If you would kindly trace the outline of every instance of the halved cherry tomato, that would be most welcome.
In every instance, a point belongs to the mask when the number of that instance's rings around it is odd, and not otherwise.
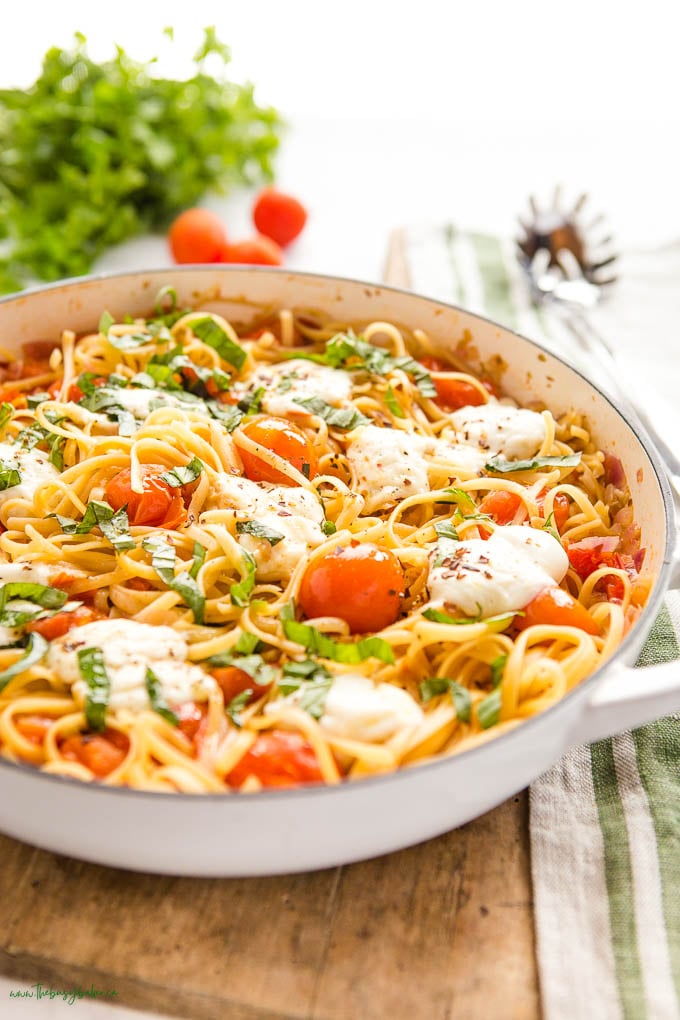
[[[225,705],[229,705],[231,701],[245,690],[251,689],[252,693],[248,700],[248,703],[257,699],[270,689],[271,684],[263,685],[257,683],[249,673],[235,666],[216,667],[211,672],[223,693]]]
[[[258,235],[253,238],[225,245],[222,250],[221,261],[225,263],[271,265],[275,266],[283,264],[283,253],[281,247],[272,239],[263,235]]]
[[[81,401],[85,395],[76,381],[70,384],[67,394],[67,400],[71,402],[77,403]],[[92,384],[96,387],[100,387],[105,386],[108,380],[106,376],[98,376],[92,380]],[[57,389],[61,387],[61,382],[53,384]]]
[[[207,209],[195,207],[184,211],[171,224],[168,235],[169,244],[174,261],[181,264],[194,263],[214,263],[222,260],[222,253],[227,240],[224,224],[219,216]]]
[[[298,237],[305,225],[307,218],[307,211],[298,199],[273,187],[267,187],[260,192],[253,207],[253,220],[256,228],[260,233],[272,239],[279,245],[284,247]]]
[[[478,507],[478,511],[493,518],[497,524],[502,525],[509,524],[515,516],[522,502],[520,496],[507,490],[490,490],[483,498]]]
[[[176,711],[179,721],[178,728],[187,738],[193,742],[197,739],[199,733],[207,718],[207,714],[204,706],[200,706],[194,702],[188,702],[182,704]]]
[[[599,628],[584,606],[563,589],[556,586],[545,588],[534,597],[524,608],[524,616],[515,618],[517,627],[522,630],[534,625],[541,624],[576,627],[583,630],[592,635],[599,635]]]
[[[557,493],[554,498],[552,514],[555,527],[558,533],[561,534],[570,516],[570,501],[568,496],[564,493]]]
[[[33,714],[17,715],[14,720],[16,728],[24,738],[37,745],[42,744],[47,731],[54,722],[54,718]]]
[[[318,466],[317,456],[312,443],[301,429],[283,418],[266,416],[254,418],[241,426],[241,430],[245,436],[284,459],[310,480],[317,474]],[[295,483],[282,472],[271,466],[255,453],[239,448],[245,473],[250,480],[290,485]]]
[[[400,602],[405,590],[404,574],[399,560],[391,551],[382,549],[370,543],[354,542],[348,546],[339,545],[327,554],[311,563],[303,575],[298,600],[302,612],[308,618],[331,616],[342,618],[354,633],[378,631],[395,622],[400,613]]]
[[[298,733],[278,730],[259,734],[251,747],[226,777],[227,783],[233,787],[240,787],[250,775],[257,778],[264,787],[288,787],[308,783],[323,781],[323,776],[316,756],[309,742]]]
[[[607,537],[589,537],[574,543],[567,544],[566,549],[570,563],[581,579],[585,580],[598,568],[604,566],[622,568],[622,557],[615,551],[618,544],[618,538],[609,536]]]
[[[99,778],[105,777],[121,764],[129,750],[129,740],[125,735],[116,730],[106,728],[101,734],[81,733],[66,738],[60,745],[60,751],[63,757],[71,761],[75,761],[86,766],[93,774]]]
[[[108,482],[105,492],[108,503],[116,510],[126,506],[130,524],[171,529],[176,529],[185,523],[187,516],[181,487],[173,487],[160,477],[167,469],[160,465],[144,464],[141,468],[143,492],[138,494],[131,489],[131,469],[126,468],[119,472]]]
[[[87,606],[82,605],[71,611],[61,611],[51,617],[27,623],[25,630],[32,632],[36,632],[49,641],[62,636],[74,627],[86,624],[96,619],[102,618],[101,614]]]
[[[448,378],[434,378],[433,380],[437,395],[435,402],[445,410],[452,411],[465,406],[478,406],[484,403],[484,397],[474,385],[464,380]],[[448,372],[457,371],[454,367],[442,359],[431,357],[424,357],[420,359],[422,364],[432,372]],[[483,387],[493,395],[498,395],[490,382],[481,380]]]

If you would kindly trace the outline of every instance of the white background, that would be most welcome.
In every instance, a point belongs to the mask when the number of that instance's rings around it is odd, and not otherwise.
[[[290,124],[277,164],[279,185],[303,198],[311,213],[307,230],[288,255],[289,266],[368,279],[380,278],[389,231],[398,225],[452,220],[463,226],[510,234],[530,192],[546,197],[557,182],[571,195],[589,191],[592,207],[605,213],[622,248],[649,247],[680,238],[678,186],[680,179],[680,64],[672,3],[659,0],[638,4],[573,0],[557,5],[544,0],[447,3],[434,0],[346,0],[342,2],[263,0],[165,2],[4,2],[0,40],[0,86],[27,86],[38,76],[42,54],[52,45],[67,46],[76,30],[86,34],[93,58],[108,59],[116,42],[141,62],[160,53],[160,70],[171,75],[188,74],[205,25],[216,25],[220,38],[231,46],[233,80],[255,82],[258,102],[276,106]],[[18,983],[0,979],[0,1013],[26,1017],[113,1018],[114,1010],[81,1002],[72,1008],[53,1003],[8,1002],[8,989]],[[167,265],[170,258],[163,238],[125,245],[102,260],[102,267]],[[226,201],[208,200],[225,215],[232,238],[249,232],[251,195],[240,190]],[[174,26],[175,43],[169,44],[161,30]]]

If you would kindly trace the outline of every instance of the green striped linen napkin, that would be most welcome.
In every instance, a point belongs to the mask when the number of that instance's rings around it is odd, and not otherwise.
[[[574,749],[530,788],[531,861],[538,960],[544,1020],[669,1020],[680,1017],[680,720],[675,716],[607,740]],[[566,328],[545,309],[534,310],[515,259],[513,241],[441,226],[424,226],[403,231],[403,253],[411,289],[485,315],[549,346],[580,367],[590,369]],[[680,244],[658,254],[630,255],[626,261],[626,284],[599,315],[598,327],[607,335],[633,344],[649,334],[649,308],[656,308],[657,335],[669,335],[679,312]],[[670,592],[641,655],[639,666],[680,658],[680,593]],[[644,332],[639,310],[643,294]],[[668,359],[663,372],[673,371]]]

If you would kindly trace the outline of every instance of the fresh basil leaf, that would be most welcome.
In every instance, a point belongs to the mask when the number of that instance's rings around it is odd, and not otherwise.
[[[468,689],[455,680],[439,677],[432,677],[421,681],[420,687],[421,700],[426,703],[436,696],[449,693],[454,704],[457,718],[462,722],[466,723],[470,721],[472,701]]]
[[[244,607],[248,605],[250,597],[255,585],[256,562],[250,553],[244,550],[242,556],[242,563],[243,575],[241,581],[230,586],[230,594],[232,602],[239,607]]]
[[[211,416],[220,422],[228,432],[233,432],[240,423],[243,417],[243,412],[235,405],[224,405],[215,400],[210,400],[205,402],[207,408]]]
[[[544,467],[572,467],[578,465],[581,460],[581,453],[575,453],[570,455],[537,457],[526,460],[508,461],[500,457],[492,458],[485,466],[485,470],[497,473],[508,473],[529,470],[533,470]]]
[[[474,510],[475,506],[474,501],[468,492],[457,487],[448,487],[443,490],[441,494],[437,496],[437,502],[443,502],[447,503],[454,502],[461,508]],[[452,498],[443,498],[449,496]]]
[[[497,724],[500,720],[500,715],[502,703],[501,687],[498,687],[476,705],[476,709],[478,721],[482,729],[487,729]]]
[[[240,716],[240,712],[246,707],[254,692],[252,688],[246,688],[234,697],[231,700],[226,707],[226,713],[236,727],[241,728],[242,724]]]
[[[424,396],[431,397],[436,396],[436,390],[431,376],[425,367],[410,356],[394,357],[382,348],[376,347],[351,333],[338,334],[327,342],[325,354],[314,359],[335,367],[343,367],[349,370],[364,369],[376,375],[384,376],[395,370],[400,369],[413,377],[419,390]]]
[[[24,655],[23,655],[0,674],[0,694],[12,678],[38,663],[44,656],[48,648],[48,643],[38,632],[33,632],[29,636]]]
[[[27,407],[30,409],[34,409],[46,401],[54,398],[48,393],[44,391],[26,395],[27,403]],[[2,423],[0,423],[0,427],[2,427]]]
[[[503,677],[506,663],[508,658],[507,654],[502,654],[494,659],[490,664],[491,672],[491,679],[492,685],[495,689],[501,684]]]
[[[283,668],[282,677],[278,684],[278,688],[282,695],[286,696],[299,691],[301,695],[296,705],[318,721],[324,713],[326,698],[334,682],[334,677],[323,665],[312,660],[306,660],[302,662],[287,663]]]
[[[286,621],[295,620],[295,603],[293,598],[283,605],[279,612],[279,617],[281,621],[285,623]]]
[[[16,442],[22,449],[32,449],[47,438],[49,433],[44,427],[37,422],[33,422],[32,424],[19,432],[16,437]]]
[[[179,726],[179,718],[168,706],[163,693],[161,682],[151,668],[147,667],[146,671],[145,680],[146,688],[152,710],[163,717],[169,723],[174,726]]]
[[[234,647],[235,652],[241,655],[248,655],[260,651],[263,646],[262,641],[254,634],[249,632],[243,631],[240,635]]]
[[[0,614],[4,612],[7,603],[12,600],[19,599],[33,602],[44,609],[59,609],[64,605],[68,598],[67,594],[59,589],[32,582],[8,582],[0,587]]]
[[[256,388],[253,392],[245,395],[238,401],[238,408],[249,417],[260,412],[265,391],[265,387],[261,386]]]
[[[293,402],[303,407],[312,414],[326,421],[329,426],[345,430],[350,430],[362,425],[370,424],[370,420],[355,408],[340,408],[334,407],[318,396],[310,396],[312,397],[295,399]]]
[[[457,541],[459,540],[459,536],[451,520],[435,521],[434,528],[438,538],[444,538]]]
[[[325,520],[321,527],[324,534],[328,536],[335,534],[337,530],[337,528],[334,522],[330,520]]]
[[[393,359],[393,368],[400,369],[413,376],[414,380],[419,391],[424,396],[430,398],[437,396],[437,391],[431,376],[427,370],[422,364],[411,357],[401,357]]]
[[[15,409],[11,403],[5,401],[5,402],[0,403],[0,429],[3,429],[13,417]]]
[[[114,325],[115,321],[114,317],[106,310],[101,315],[98,327],[98,331],[103,334],[106,335],[113,324]]]
[[[80,673],[88,688],[85,706],[85,714],[89,727],[96,732],[104,729],[106,724],[106,714],[111,692],[111,682],[106,669],[102,650],[94,646],[78,650],[77,655]]]
[[[289,639],[301,645],[308,651],[323,658],[345,663],[356,664],[370,658],[376,658],[387,663],[394,663],[394,654],[390,643],[376,636],[365,638],[355,643],[337,642],[310,625],[287,619],[283,623],[284,632]]]
[[[402,419],[406,417],[406,415],[398,401],[391,385],[387,389],[385,396],[385,403],[390,412],[396,417]]]
[[[198,457],[194,456],[188,464],[175,467],[166,472],[161,475],[161,480],[164,481],[172,487],[180,487],[194,482],[200,475],[203,470],[204,466]]]
[[[15,461],[6,460],[0,460],[0,491],[4,491],[15,486],[20,484],[22,479],[19,463]]]
[[[479,614],[475,617],[454,617],[443,611],[431,607],[424,610],[422,615],[429,621],[453,625],[469,625],[481,622],[481,607],[479,607]]]
[[[196,336],[209,346],[216,350],[221,359],[231,365],[238,371],[240,371],[246,359],[246,352],[239,344],[232,340],[213,318],[207,316],[204,318],[193,320],[189,323],[189,327]]]
[[[79,523],[72,519],[58,514],[48,515],[56,519],[63,533],[68,534],[89,534],[95,527],[99,527],[102,534],[114,547],[118,551],[134,548],[135,543],[129,532],[129,524],[127,512],[124,507],[115,512],[107,502],[93,500],[88,503],[83,519]]]
[[[266,540],[273,547],[285,538],[283,534],[255,520],[237,522],[236,527],[237,534],[249,534],[254,537]]]
[[[118,335],[106,331],[106,338],[108,343],[116,349],[124,352],[138,349],[140,347],[155,342],[155,337],[147,332],[129,333]]]
[[[167,587],[179,594],[184,602],[193,611],[194,621],[198,624],[203,624],[205,609],[205,597],[196,580],[192,575],[190,570],[175,574],[176,551],[164,536],[150,535],[142,541],[142,548],[151,554],[152,560],[152,567]]]
[[[192,565],[189,571],[190,576],[195,580],[205,560],[207,553],[207,549],[199,541],[194,541],[192,553]]]

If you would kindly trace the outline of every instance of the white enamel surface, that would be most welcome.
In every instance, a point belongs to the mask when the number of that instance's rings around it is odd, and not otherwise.
[[[508,525],[495,531],[488,540],[472,539],[447,544],[432,551],[428,581],[431,603],[457,609],[472,617],[480,613],[484,617],[522,609],[541,591],[560,582],[567,572],[569,561],[563,548],[550,533],[525,526]]]
[[[243,318],[243,299],[256,306],[327,307],[335,320],[390,320],[423,328],[443,353],[464,341],[466,329],[473,339],[466,352],[473,368],[499,353],[508,367],[503,379],[504,388],[519,403],[542,400],[557,414],[574,408],[587,416],[595,440],[622,461],[633,490],[635,513],[647,551],[646,568],[658,579],[645,612],[616,656],[597,676],[586,681],[546,713],[469,752],[390,775],[341,786],[238,796],[147,795],[128,790],[103,789],[42,775],[31,769],[0,762],[0,827],[11,836],[73,856],[134,870],[201,876],[238,876],[303,871],[361,859],[414,844],[467,822],[523,788],[560,756],[570,743],[599,734],[587,705],[607,675],[629,677],[623,664],[634,661],[662,598],[671,559],[669,532],[670,496],[662,486],[649,454],[614,407],[582,377],[542,349],[488,321],[413,295],[375,286],[279,271],[179,267],[150,273],[89,280],[21,295],[0,303],[0,326],[16,343],[59,332],[64,326],[79,331],[95,326],[104,307],[115,316],[148,312],[159,289],[169,284],[176,288],[180,305],[204,301],[227,317]],[[609,701],[606,714],[609,732],[630,726],[633,711],[641,722],[680,706],[680,679],[675,668],[654,666]]]

